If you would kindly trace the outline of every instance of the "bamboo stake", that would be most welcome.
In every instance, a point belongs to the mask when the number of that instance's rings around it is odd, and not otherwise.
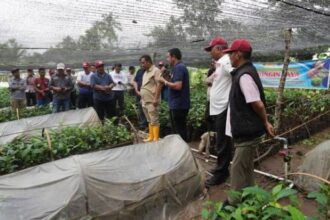
[[[285,33],[285,50],[283,67],[281,77],[280,82],[277,93],[277,98],[275,112],[275,120],[274,127],[275,133],[278,132],[279,127],[280,129],[281,121],[281,116],[283,100],[283,94],[285,86],[286,79],[288,70],[289,60],[289,55],[290,47],[292,36],[292,30],[290,27]]]
[[[45,133],[47,138],[48,146],[50,153],[51,160],[54,161],[54,159],[52,151],[52,147],[51,142],[50,135],[47,128],[44,129],[44,133]]]
[[[16,112],[17,120],[21,119],[19,117],[19,110],[20,109],[16,108]]]

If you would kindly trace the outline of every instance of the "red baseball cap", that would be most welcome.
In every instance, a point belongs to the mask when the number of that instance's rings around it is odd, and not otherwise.
[[[227,41],[221,37],[219,36],[215,37],[214,39],[210,41],[209,46],[204,48],[204,50],[209,52],[209,50],[210,52],[212,48],[217,45],[228,45]]]
[[[97,68],[103,66],[104,66],[104,65],[103,61],[99,60],[98,60],[96,61],[95,62],[95,67]]]
[[[83,62],[82,66],[83,68],[87,68],[91,65],[87,62]]]
[[[225,53],[229,53],[237,51],[244,52],[252,52],[252,47],[249,41],[245,39],[238,39],[234,40],[229,48],[223,51]]]

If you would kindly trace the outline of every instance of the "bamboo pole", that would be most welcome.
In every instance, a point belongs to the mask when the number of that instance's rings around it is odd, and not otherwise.
[[[289,60],[289,54],[292,36],[292,30],[291,28],[286,31],[284,36],[285,38],[285,50],[283,67],[279,85],[277,93],[277,98],[275,112],[275,121],[274,126],[275,132],[279,132],[278,131],[281,125],[281,116],[283,100],[283,94],[285,86],[286,79],[288,70]]]
[[[21,119],[19,117],[19,110],[20,109],[16,108],[16,112],[17,120]]]
[[[47,139],[48,145],[49,150],[50,154],[51,161],[54,161],[54,155],[53,157],[52,147],[50,135],[47,128],[45,128],[44,131],[45,134]]]

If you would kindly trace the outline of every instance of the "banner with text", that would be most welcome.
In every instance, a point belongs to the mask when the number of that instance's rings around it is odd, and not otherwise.
[[[330,63],[330,58],[325,60],[313,61],[306,61],[297,63],[293,63],[289,64],[288,72],[285,85],[286,88],[292,88],[315,89],[327,89],[329,86],[329,81],[330,71],[329,67]],[[254,63],[257,69],[263,85],[265,87],[273,87],[278,88],[280,80],[283,66],[283,64],[273,63]]]

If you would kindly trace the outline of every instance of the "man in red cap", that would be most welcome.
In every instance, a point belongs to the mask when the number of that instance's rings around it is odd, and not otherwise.
[[[229,106],[226,127],[226,135],[233,137],[234,147],[236,148],[232,166],[231,167],[231,182],[230,180],[231,189],[236,190],[240,190],[246,187],[254,185],[254,154],[256,146],[262,141],[265,136],[266,132],[271,136],[274,136],[272,125],[268,122],[266,111],[264,90],[256,69],[250,61],[252,52],[251,44],[246,39],[237,39],[231,44],[230,48],[224,51],[224,52],[229,54],[231,63],[235,70],[231,73],[233,78],[232,84],[229,96]],[[229,203],[233,205],[240,202],[233,198],[229,198]]]
[[[101,121],[103,122],[105,118],[111,118],[115,116],[116,116],[116,107],[115,103],[114,94],[112,90],[115,85],[115,84],[110,74],[106,73],[104,69],[104,64],[102,61],[98,60],[95,62],[95,66],[97,70],[97,72],[91,76],[91,82],[90,84],[93,89],[93,99],[94,107]]]
[[[90,64],[87,62],[82,63],[83,71],[79,72],[77,78],[77,82],[79,89],[78,104],[78,108],[80,109],[93,106],[93,94],[92,89],[90,83],[92,74],[90,70]]]
[[[214,123],[214,127],[216,132],[216,137],[217,164],[215,168],[209,172],[214,175],[206,181],[206,187],[221,184],[226,181],[229,176],[229,167],[231,159],[232,146],[232,142],[230,137],[225,135],[225,131],[229,94],[231,86],[231,82],[232,78],[230,73],[233,69],[231,65],[229,55],[225,54],[224,50],[228,48],[227,42],[221,36],[217,36],[210,42],[208,47],[205,48],[205,51],[209,52],[212,58],[215,62],[215,70],[211,77],[211,85],[209,93],[210,97],[209,98],[210,105],[209,106],[209,116],[213,119]]]

